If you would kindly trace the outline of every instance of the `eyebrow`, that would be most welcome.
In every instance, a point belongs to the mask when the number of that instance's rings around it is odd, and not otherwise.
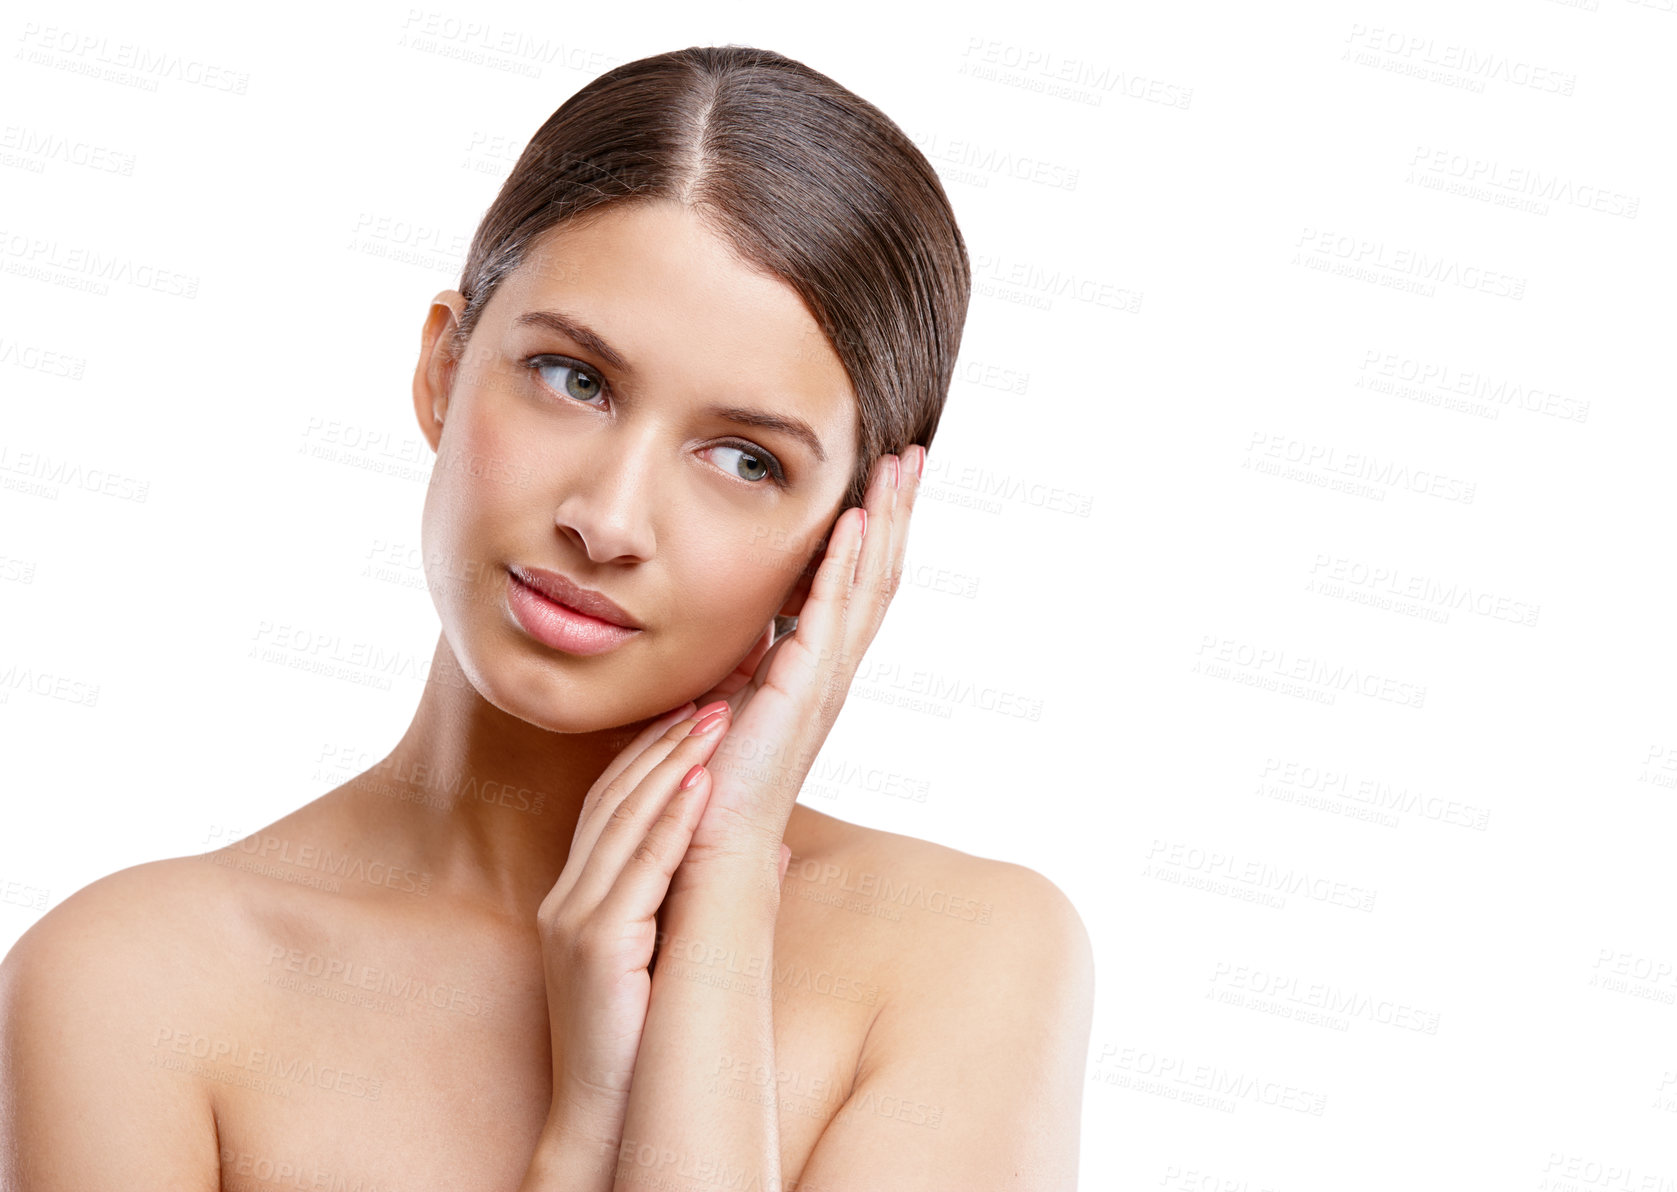
[[[819,438],[811,426],[802,419],[747,407],[711,405],[705,412],[738,424],[784,433],[805,445],[819,461],[826,462],[828,457]],[[566,336],[625,372],[632,372],[633,368],[611,345],[589,327],[572,317],[559,311],[543,310],[526,312],[515,320],[515,326],[541,326]]]
[[[529,311],[517,318],[516,326],[541,326],[567,336],[598,355],[617,368],[626,371],[633,371],[629,363],[601,337],[586,325],[563,313],[556,311]]]
[[[827,456],[818,437],[808,423],[796,418],[744,407],[720,406],[707,407],[706,412],[738,424],[776,431],[789,435],[806,445],[820,462],[826,462]]]

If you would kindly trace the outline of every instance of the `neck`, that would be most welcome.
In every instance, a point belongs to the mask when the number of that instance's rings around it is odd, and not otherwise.
[[[457,900],[521,923],[533,923],[537,908],[565,866],[583,801],[600,774],[649,720],[589,733],[555,733],[530,724],[488,702],[468,681],[444,636],[440,634],[428,680],[409,729],[385,759],[335,792],[362,837],[407,858],[406,865],[431,873],[433,896]]]

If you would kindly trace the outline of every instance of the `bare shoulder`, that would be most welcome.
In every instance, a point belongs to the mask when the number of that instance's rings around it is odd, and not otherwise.
[[[171,1015],[197,1015],[217,1002],[216,958],[225,956],[241,929],[238,900],[226,874],[203,857],[177,857],[138,864],[92,881],[45,914],[18,941],[0,964],[0,1014],[15,1025],[20,1017],[27,1027],[52,1018],[74,1024],[80,1039],[103,1031],[112,1036],[132,1031],[134,1039],[146,1043],[142,1028],[156,1027]]]
[[[1025,865],[973,855],[932,841],[858,825],[800,806],[801,818],[788,870],[792,896],[835,902],[842,896],[854,909],[903,926],[898,942],[914,953],[939,952],[938,941],[951,940],[966,953],[994,951],[1003,957],[1052,952],[1068,963],[1089,966],[1091,953],[1087,932],[1074,904],[1052,880]],[[956,924],[976,929],[961,934]]]
[[[881,1003],[865,1037],[849,1099],[803,1174],[812,1182],[874,1186],[920,1186],[1074,1188],[1094,990],[1094,965],[1089,937],[1075,906],[1052,880],[1027,866],[965,853],[936,843],[819,816],[798,837],[781,900],[842,897],[849,914],[833,919],[871,921],[873,929],[850,934],[880,977]],[[809,856],[800,867],[797,844],[808,841]]]
[[[180,968],[196,966],[201,951],[216,944],[205,933],[218,934],[219,909],[225,909],[226,881],[204,857],[177,857],[138,864],[100,878],[83,887],[44,915],[22,936],[0,966],[0,988],[26,968],[44,967],[64,976],[99,973],[114,968],[124,974],[123,987],[132,990],[180,976]]]
[[[205,993],[205,958],[216,945],[205,895],[216,880],[192,859],[178,858],[133,866],[92,882],[49,911],[22,936],[0,964],[0,1078],[12,1107],[0,1117],[0,1184],[28,1190],[100,1186],[135,1169],[152,1169],[188,1189],[220,1185],[214,1110],[200,1083],[169,1064],[178,1023],[197,1020]],[[89,1147],[88,1122],[98,1122],[99,1146]]]

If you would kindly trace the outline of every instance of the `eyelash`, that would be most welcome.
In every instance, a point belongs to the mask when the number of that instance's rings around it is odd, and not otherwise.
[[[592,403],[557,390],[539,377],[542,370],[556,364],[567,370],[584,374],[595,379],[600,384],[600,395],[610,395],[604,377],[588,366],[572,358],[554,353],[540,353],[526,358],[523,363],[546,389],[585,406],[591,407]],[[774,455],[748,440],[734,439],[715,445],[731,447],[761,461],[768,471],[770,480],[783,489],[788,483],[781,463]],[[738,477],[743,483],[754,485],[761,482]]]

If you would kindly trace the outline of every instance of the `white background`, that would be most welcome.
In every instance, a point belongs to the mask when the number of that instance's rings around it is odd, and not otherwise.
[[[1094,27],[1068,3],[922,13],[907,5],[291,5],[205,13],[69,3],[15,7],[5,16],[0,221],[0,758],[0,950],[80,886],[122,867],[209,848],[274,820],[349,776],[317,764],[329,748],[382,757],[408,723],[421,685],[351,664],[344,680],[249,657],[280,625],[318,636],[328,657],[370,652],[423,669],[438,631],[416,558],[427,461],[408,393],[421,320],[527,137],[564,98],[612,64],[691,44],[759,44],[801,59],[882,107],[933,159],[956,206],[979,283],[908,552],[913,566],[824,756],[820,811],[1037,868],[1073,898],[1095,942],[1099,985],[1084,1104],[1084,1187],[1251,1191],[1362,1188],[1674,1189],[1677,1180],[1677,940],[1671,928],[1671,844],[1677,824],[1670,529],[1673,487],[1673,4],[1509,2],[1123,6]]]

